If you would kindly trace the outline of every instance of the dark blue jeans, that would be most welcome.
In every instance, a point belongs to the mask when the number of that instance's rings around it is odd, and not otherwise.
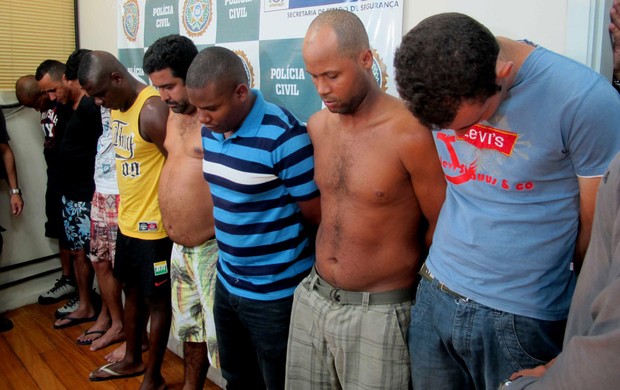
[[[230,293],[218,279],[216,285],[214,304],[214,317],[217,334],[221,371],[228,384],[227,390],[258,390],[262,389],[277,390],[284,389],[287,345],[293,297],[272,301],[261,301],[244,298]]]
[[[515,371],[547,363],[560,352],[566,321],[544,321],[492,309],[473,301],[454,297],[439,288],[437,280],[430,281],[422,279],[418,288],[415,304],[412,308],[411,321],[408,334],[408,340],[411,359],[412,381],[414,390],[471,389],[495,389]]]

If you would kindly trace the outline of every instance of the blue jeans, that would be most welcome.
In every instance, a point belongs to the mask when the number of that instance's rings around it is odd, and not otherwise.
[[[430,281],[422,279],[418,288],[415,304],[412,308],[411,322],[408,333],[408,343],[412,361],[411,368],[413,388],[417,390],[462,389],[497,389],[500,383],[509,377],[513,372],[546,363],[560,353],[566,321],[543,321],[495,310],[470,300],[457,298],[439,289],[437,280]]]
[[[260,301],[244,298],[230,293],[218,279],[216,283],[214,303],[214,318],[218,341],[221,371],[228,384],[227,390],[258,390],[262,389],[277,390],[284,389],[287,345],[293,297],[272,301]]]

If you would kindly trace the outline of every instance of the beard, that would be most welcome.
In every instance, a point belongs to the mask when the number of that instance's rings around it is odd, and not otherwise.
[[[174,113],[183,114],[188,108],[189,104],[186,102],[179,102],[170,100],[166,101],[166,102],[170,108]]]

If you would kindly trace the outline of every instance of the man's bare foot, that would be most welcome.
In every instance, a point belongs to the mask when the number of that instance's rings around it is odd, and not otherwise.
[[[113,328],[111,327],[100,337],[93,341],[90,347],[90,351],[96,351],[104,348],[115,343],[121,342],[125,340],[125,336],[122,327],[118,328]]]
[[[106,357],[103,358],[109,362],[115,363],[120,361],[124,358],[126,350],[126,342],[122,342],[124,343],[122,344],[112,352],[104,356]],[[148,340],[144,341],[143,341],[141,350],[144,352],[148,350],[149,348],[148,344]]]
[[[123,342],[121,345],[112,352],[108,354],[104,357],[108,362],[115,363],[121,361],[124,357],[126,350],[126,342]]]
[[[105,333],[109,331],[110,326],[111,322],[109,317],[102,312],[97,318],[96,322],[81,335],[75,340],[78,345],[90,345],[98,339],[102,337]]]
[[[106,330],[99,330],[95,329],[95,325],[89,329],[85,331],[76,339],[76,343],[79,345],[90,345],[97,340],[103,336],[106,332]]]

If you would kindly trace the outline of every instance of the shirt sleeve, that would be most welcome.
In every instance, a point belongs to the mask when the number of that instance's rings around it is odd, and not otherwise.
[[[0,108],[0,143],[7,143],[11,139],[10,138],[7,131],[6,123],[3,111]]]
[[[314,168],[313,147],[305,126],[295,123],[285,132],[278,139],[278,145],[274,150],[274,168],[278,176],[282,181],[293,198],[297,201],[301,201],[313,199],[319,195],[318,189],[314,181]]]
[[[616,154],[620,149],[620,96],[609,84],[605,79],[601,77],[574,107],[574,115],[565,115],[562,126],[565,131],[565,141],[577,175],[582,177],[601,176],[605,171]]]

